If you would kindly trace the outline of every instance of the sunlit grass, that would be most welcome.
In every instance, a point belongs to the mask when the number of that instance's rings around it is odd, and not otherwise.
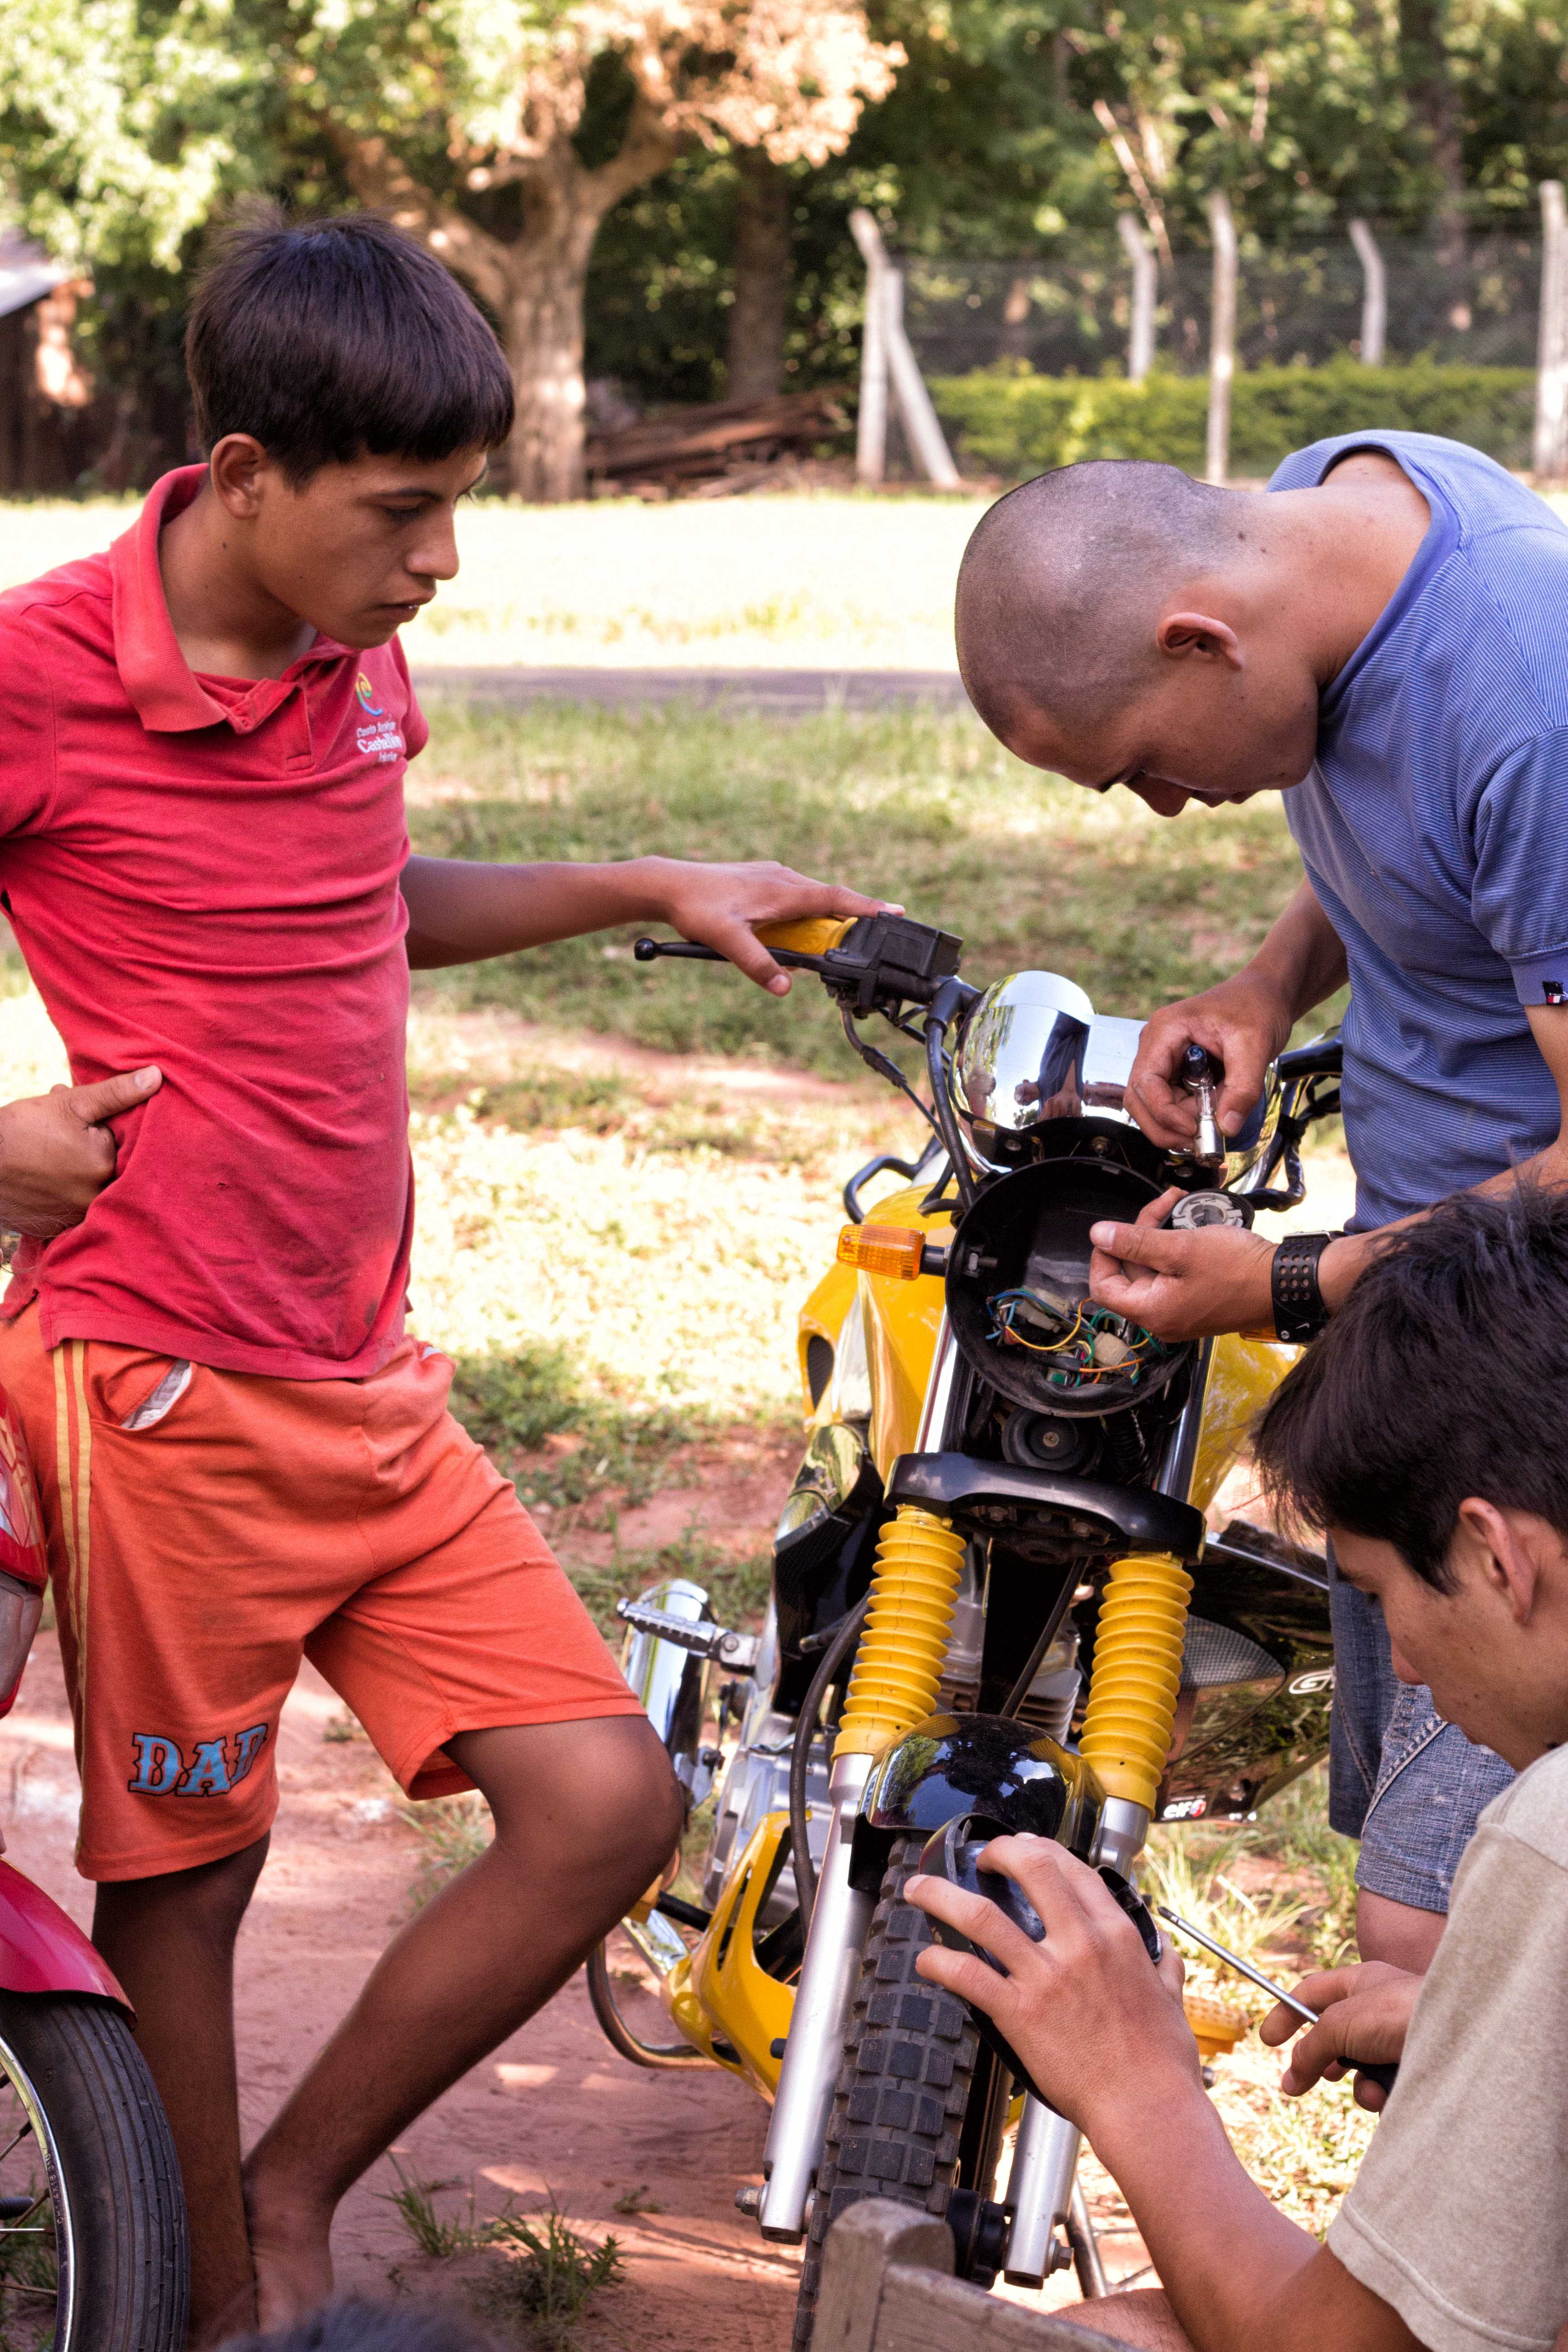
[[[1137,1016],[1226,974],[1257,944],[1300,874],[1277,800],[1163,822],[1126,794],[1101,800],[1016,762],[971,718],[908,711],[829,715],[772,727],[679,706],[629,711],[536,707],[521,712],[441,696],[431,700],[432,740],[411,779],[415,847],[431,854],[492,859],[617,858],[643,851],[686,858],[778,858],[805,872],[894,899],[964,939],[966,975],[982,982],[1027,964],[1073,976],[1103,1011]],[[699,964],[637,965],[633,928],[422,981],[424,1003],[505,1006],[533,1021],[571,1020],[667,1049],[773,1056],[838,1075],[851,1067],[836,1017],[818,987],[802,979],[783,1004],[726,972]]]

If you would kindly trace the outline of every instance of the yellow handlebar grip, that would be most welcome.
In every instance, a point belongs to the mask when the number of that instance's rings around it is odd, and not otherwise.
[[[818,918],[763,924],[755,927],[757,939],[767,948],[810,955],[822,955],[838,946],[856,919]]]

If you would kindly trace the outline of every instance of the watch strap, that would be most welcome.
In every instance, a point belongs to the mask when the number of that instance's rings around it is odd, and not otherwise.
[[[1271,1266],[1270,1284],[1277,1339],[1289,1344],[1304,1345],[1321,1335],[1330,1318],[1319,1282],[1319,1263],[1325,1247],[1340,1235],[1332,1233],[1288,1234],[1277,1246]]]

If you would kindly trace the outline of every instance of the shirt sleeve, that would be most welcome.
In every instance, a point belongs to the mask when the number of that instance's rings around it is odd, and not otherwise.
[[[1568,1870],[1505,1829],[1482,1822],[1462,1864],[1448,1924],[1416,2007],[1395,2087],[1358,2176],[1329,2233],[1329,2250],[1368,2289],[1392,2306],[1431,2352],[1552,2352],[1568,2314]]]
[[[1538,737],[1499,766],[1479,797],[1474,815],[1475,866],[1471,913],[1483,936],[1510,966],[1520,1002],[1525,1006],[1568,1002],[1568,729]]]
[[[54,714],[47,659],[22,612],[0,599],[0,839],[37,827],[54,800],[56,775]]]

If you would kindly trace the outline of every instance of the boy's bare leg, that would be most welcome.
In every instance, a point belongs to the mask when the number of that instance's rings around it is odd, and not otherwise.
[[[1062,2307],[1052,2315],[1120,2345],[1136,2348],[1136,2352],[1192,2352],[1190,2340],[1177,2322],[1163,2292],[1142,2290],[1125,2294],[1120,2293]]]
[[[547,2000],[655,1877],[675,1847],[681,1828],[680,1797],[662,1746],[643,1717],[624,1717],[462,1734],[447,1748],[489,1801],[497,1826],[492,1846],[426,1906],[384,1952],[351,2011],[247,2159],[244,2171],[261,2326],[276,2326],[312,2313],[331,2291],[329,2236],[333,2210],[347,2189],[416,2116]]]
[[[266,1837],[217,1863],[142,1880],[104,1884],[98,1888],[92,1939],[119,1978],[137,2011],[136,2034],[168,2116],[182,2170],[192,2233],[192,2341],[213,2341],[254,2321],[254,2283],[239,2176],[240,2142],[234,2036],[233,1959],[236,1937],[268,1849]]]

